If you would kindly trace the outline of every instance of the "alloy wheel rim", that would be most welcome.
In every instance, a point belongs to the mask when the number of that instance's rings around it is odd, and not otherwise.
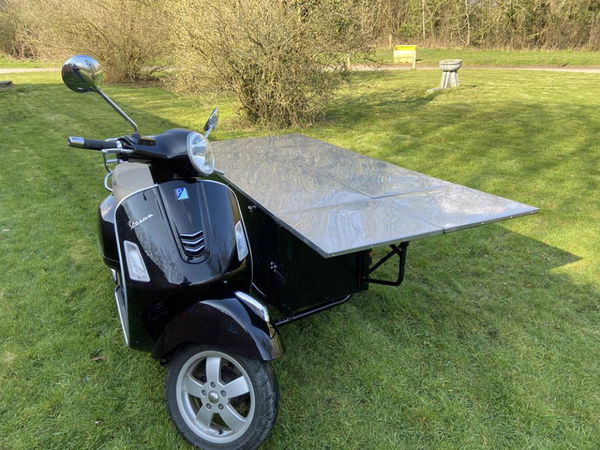
[[[246,432],[252,421],[255,411],[255,400],[254,389],[248,374],[238,361],[226,354],[215,351],[202,351],[189,358],[179,372],[176,388],[177,394],[177,404],[182,417],[191,430],[201,438],[214,443],[226,443],[236,440]]]

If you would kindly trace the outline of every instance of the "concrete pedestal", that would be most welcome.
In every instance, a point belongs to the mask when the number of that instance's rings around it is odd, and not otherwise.
[[[459,87],[458,71],[462,64],[462,60],[442,60],[439,64],[442,71],[442,77],[439,88],[444,89],[454,87]]]

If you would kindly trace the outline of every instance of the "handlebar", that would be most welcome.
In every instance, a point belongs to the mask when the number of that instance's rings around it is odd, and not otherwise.
[[[105,149],[112,149],[116,147],[120,147],[120,143],[114,140],[108,141],[91,139],[87,139],[82,137],[76,137],[72,136],[67,138],[67,144],[71,147],[84,149],[95,150],[99,151]]]

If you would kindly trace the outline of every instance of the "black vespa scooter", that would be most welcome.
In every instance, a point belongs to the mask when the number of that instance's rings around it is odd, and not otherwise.
[[[370,285],[398,286],[403,282],[409,241],[536,213],[535,207],[435,178],[340,148],[306,136],[294,134],[215,142],[211,149],[207,139],[218,120],[214,110],[201,134],[176,128],[156,136],[140,136],[136,124],[97,87],[102,75],[95,59],[80,55],[67,60],[61,72],[66,85],[76,92],[97,92],[134,127],[134,134],[101,141],[69,137],[70,146],[102,151],[108,172],[104,186],[112,192],[99,207],[101,250],[117,284],[115,295],[126,342],[132,348],[151,350],[154,357],[169,365],[166,386],[166,404],[177,428],[190,443],[204,448],[245,449],[258,447],[270,432],[276,416],[278,396],[274,377],[268,362],[283,353],[275,328],[343,304],[354,294],[369,289]],[[395,278],[375,276],[381,265],[398,264]],[[371,249],[389,247],[389,252],[373,262]],[[279,317],[271,322],[267,309],[250,294],[274,308]],[[213,149],[224,172],[215,171]]]
[[[165,392],[167,407],[177,429],[187,441],[202,448],[256,448],[265,440],[273,425],[277,413],[278,393],[273,372],[268,362],[282,354],[282,346],[264,305],[249,295],[252,276],[251,256],[244,222],[236,196],[229,186],[209,178],[215,169],[212,151],[207,138],[218,122],[218,111],[213,111],[204,128],[204,135],[190,130],[174,129],[155,136],[140,136],[137,125],[98,86],[103,76],[99,64],[90,56],[78,55],[66,61],[62,68],[62,80],[72,90],[79,93],[94,92],[103,97],[134,129],[134,134],[103,140],[68,137],[68,146],[102,152],[107,172],[104,185],[111,193],[99,206],[99,230],[102,255],[116,282],[115,297],[126,344],[132,348],[150,351],[155,358],[168,365]]]

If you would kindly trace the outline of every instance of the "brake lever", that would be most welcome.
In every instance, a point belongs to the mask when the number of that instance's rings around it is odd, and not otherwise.
[[[132,154],[135,152],[132,150],[120,148],[113,148],[111,149],[105,149],[101,150],[103,154]]]
[[[106,175],[104,183],[106,189],[112,191],[108,186],[107,181],[108,177],[112,174],[112,170],[109,166],[109,164],[114,163],[119,163],[119,159],[107,159],[107,155],[118,154],[131,154],[135,152],[132,150],[120,148],[112,148],[110,149],[105,149],[101,150],[104,166],[107,172],[107,177]]]

